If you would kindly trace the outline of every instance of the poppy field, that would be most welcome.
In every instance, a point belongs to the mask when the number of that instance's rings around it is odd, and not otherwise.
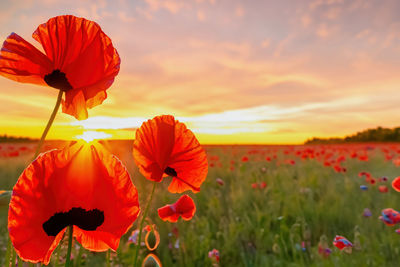
[[[400,146],[396,144],[367,144],[347,145],[308,146],[205,146],[208,164],[208,174],[199,193],[187,192],[195,204],[195,213],[189,222],[180,218],[175,222],[162,220],[157,209],[168,203],[175,203],[180,195],[167,193],[169,181],[161,183],[155,190],[153,202],[149,205],[145,230],[151,233],[142,239],[139,256],[142,260],[150,253],[165,266],[385,266],[397,266],[399,254],[399,235],[396,230],[399,193],[395,190],[398,186],[395,179],[399,170]],[[90,252],[75,241],[72,246],[71,259],[73,266],[132,266],[135,252],[135,230],[140,227],[137,219],[132,227],[122,236],[116,252]],[[31,144],[1,144],[0,171],[0,185],[3,190],[11,190],[17,179],[31,159],[35,146]],[[100,141],[101,145],[119,158],[126,167],[139,194],[139,203],[145,203],[152,189],[151,185],[140,172],[134,161],[132,154],[133,141]],[[1,196],[0,258],[5,265],[8,242],[7,214],[10,195],[4,192]],[[68,239],[65,237],[50,259],[51,266],[64,265]],[[64,147],[67,143],[48,143],[46,147]],[[154,266],[155,261],[147,259],[145,266]]]

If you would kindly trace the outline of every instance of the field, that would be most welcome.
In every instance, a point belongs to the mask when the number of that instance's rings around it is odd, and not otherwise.
[[[358,144],[352,145],[306,146],[206,146],[209,168],[208,175],[198,194],[188,193],[195,201],[197,210],[193,219],[189,221],[180,220],[176,223],[163,222],[157,215],[157,208],[176,201],[180,196],[167,192],[168,180],[157,186],[154,199],[150,208],[149,217],[160,233],[160,244],[153,253],[158,256],[164,266],[357,266],[397,266],[400,255],[400,237],[395,231],[396,227],[388,227],[378,218],[384,208],[399,208],[400,194],[392,189],[391,181],[400,174],[399,168],[400,144]],[[0,157],[0,189],[11,190],[19,175],[29,162],[33,154],[34,144],[1,144]],[[134,246],[128,239],[132,231],[137,228],[138,220],[121,240],[117,253],[112,252],[107,264],[107,253],[94,253],[81,249],[77,242],[73,248],[74,266],[132,266]],[[141,205],[146,202],[152,186],[138,171],[132,157],[132,142],[105,142],[105,147],[118,156],[127,167],[138,190]],[[0,200],[0,264],[3,265],[8,242],[7,227],[7,208],[9,197],[3,195]],[[336,235],[342,235],[353,243],[352,251],[341,251],[331,243]],[[65,239],[60,250],[56,250],[52,257],[51,266],[55,266],[57,259],[60,265],[65,261],[66,245]],[[220,262],[207,256],[213,248],[220,252]],[[149,252],[143,245],[140,256],[142,260]],[[363,216],[366,207],[371,211],[372,216]],[[64,144],[47,143],[47,147],[60,146]],[[367,190],[360,189],[361,184],[367,186]]]

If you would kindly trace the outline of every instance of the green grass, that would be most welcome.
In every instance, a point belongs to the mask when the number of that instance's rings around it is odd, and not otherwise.
[[[383,208],[400,208],[400,194],[389,188],[389,193],[383,194],[378,191],[378,184],[370,187],[368,191],[361,191],[359,186],[366,183],[357,176],[360,171],[368,171],[376,177],[387,176],[390,180],[385,184],[390,187],[390,181],[400,175],[400,170],[389,161],[385,161],[382,153],[378,150],[369,152],[370,158],[369,162],[362,162],[355,159],[349,159],[343,164],[347,169],[347,173],[337,173],[332,169],[312,159],[301,160],[292,154],[286,155],[278,151],[278,159],[270,162],[265,161],[263,154],[251,154],[249,162],[241,162],[240,158],[255,147],[223,147],[214,146],[206,148],[208,156],[218,156],[221,167],[210,167],[208,176],[201,188],[201,192],[197,194],[187,193],[194,199],[197,209],[195,216],[191,221],[180,221],[175,224],[159,220],[157,213],[157,208],[176,201],[180,195],[168,193],[167,188],[169,179],[157,187],[149,215],[151,221],[157,225],[161,238],[160,246],[154,252],[165,266],[212,266],[212,262],[208,257],[208,252],[214,248],[220,251],[220,266],[397,266],[400,255],[400,236],[395,233],[395,227],[388,227],[377,218]],[[151,188],[151,183],[141,176],[134,164],[131,153],[131,143],[110,146],[113,150],[127,166],[138,192],[143,207]],[[29,161],[29,156],[15,158],[0,158],[0,189],[11,189],[16,180]],[[131,266],[134,250],[133,245],[126,242],[131,231],[137,227],[137,220],[134,225],[122,239],[117,253],[111,253],[111,266]],[[81,249],[77,242],[73,249],[75,267],[79,257],[81,266],[106,266],[106,253],[94,253]],[[7,230],[7,201],[0,200],[0,264],[3,264],[8,239]],[[350,254],[340,251],[331,244],[335,235],[343,235],[359,247]],[[333,253],[326,259],[318,254],[318,242],[324,235]],[[251,183],[265,181],[269,184],[266,189],[252,189]],[[175,225],[179,231],[179,248],[174,248],[175,238],[171,233]],[[61,263],[66,253],[66,240],[64,240],[59,253]],[[369,218],[361,216],[365,207],[372,211],[373,216]],[[296,165],[281,164],[285,159],[296,159]],[[149,253],[144,246],[139,257],[143,258]],[[221,178],[225,183],[222,187],[216,183],[216,178]],[[303,240],[307,244],[305,252],[300,249]],[[256,147],[260,151],[267,151],[271,147]],[[234,170],[230,170],[231,160],[235,161]],[[56,257],[54,252],[51,263],[53,267]]]

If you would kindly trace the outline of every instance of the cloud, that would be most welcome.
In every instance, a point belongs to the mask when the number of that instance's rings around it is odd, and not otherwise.
[[[130,23],[135,21],[137,20],[133,17],[126,14],[127,13],[123,11],[119,11],[121,12],[118,12],[118,18],[122,19],[120,20],[127,23]]]
[[[183,116],[178,116],[175,118],[188,124],[193,131],[197,133],[220,134],[229,134],[242,132],[246,133],[257,132],[267,132],[273,129],[272,125],[276,122],[295,120],[302,117],[307,116],[314,111],[323,112],[337,111],[339,109],[347,108],[365,103],[366,99],[353,98],[355,99],[342,99],[337,101],[306,104],[294,107],[288,107],[284,108],[272,105],[266,105],[234,110],[230,110],[221,112],[187,117]],[[137,117],[118,118],[114,117],[99,116],[97,117],[91,117],[83,121],[75,121],[70,123],[70,125],[81,127],[86,130],[125,129],[136,129],[145,121],[151,118]]]

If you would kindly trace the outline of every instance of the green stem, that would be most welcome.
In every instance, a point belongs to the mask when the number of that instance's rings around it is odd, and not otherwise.
[[[68,227],[68,248],[66,258],[65,267],[69,267],[71,262],[71,258],[70,260],[71,254],[72,245],[73,233],[73,226],[71,225],[69,226]]]
[[[141,238],[143,226],[144,223],[150,206],[156,186],[156,184],[158,183],[154,182],[152,190],[148,201],[146,205],[145,210],[143,214],[139,229],[139,232],[138,241],[136,245],[136,249],[134,261],[134,267],[138,267],[137,263],[140,246],[141,242]]]
[[[110,250],[107,250],[106,257],[106,266],[109,267],[110,267]]]
[[[54,267],[58,267],[59,259],[59,255],[61,244],[60,246],[61,242],[60,241],[60,243],[57,247],[55,251],[55,260]]]
[[[10,256],[11,252],[11,249],[13,249],[11,240],[9,237],[8,246],[7,244],[7,249],[5,257],[5,266],[8,266],[6,267],[10,266],[11,254]]]
[[[81,261],[83,249],[82,246],[80,246],[77,259],[76,265],[74,266],[79,267],[81,266]]]
[[[63,92],[64,91],[60,90],[59,91],[56,103],[52,113],[44,131],[42,134],[41,138],[38,145],[34,155],[34,159],[38,156],[41,148],[49,130],[54,120],[61,103]]]
[[[14,248],[12,248],[12,253],[11,266],[14,267],[15,266],[16,256],[16,252]]]

